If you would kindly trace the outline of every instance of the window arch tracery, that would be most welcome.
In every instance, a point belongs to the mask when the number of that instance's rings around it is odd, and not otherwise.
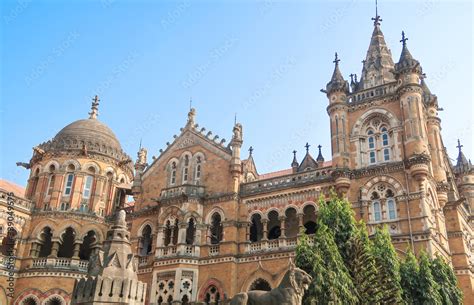
[[[398,218],[396,198],[395,199],[395,194],[392,188],[384,183],[380,183],[375,186],[370,193],[371,207],[372,216],[370,220],[374,222],[392,221]]]

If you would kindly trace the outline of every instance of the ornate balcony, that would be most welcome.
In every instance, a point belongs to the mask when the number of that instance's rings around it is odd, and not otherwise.
[[[87,272],[89,261],[70,258],[34,258],[32,261],[31,269],[64,269],[76,271],[81,272]]]
[[[199,250],[199,246],[193,245],[170,245],[172,246],[160,247],[157,249],[157,258],[161,258],[176,257],[180,256],[181,257],[195,257],[199,256],[200,251]]]
[[[327,167],[324,168],[278,177],[263,180],[259,180],[243,184],[242,183],[241,190],[241,196],[247,196],[270,192],[283,189],[292,188],[296,186],[300,186],[322,182],[332,180],[332,168]]]
[[[262,240],[257,242],[253,242],[246,245],[246,253],[270,252],[285,250],[293,250],[297,245],[298,241],[298,237],[293,237],[289,238],[281,238],[269,240]],[[310,243],[313,241],[310,237]]]

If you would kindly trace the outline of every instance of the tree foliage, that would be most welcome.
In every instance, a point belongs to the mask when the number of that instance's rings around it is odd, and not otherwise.
[[[369,238],[366,226],[363,221],[356,222],[350,203],[332,193],[329,201],[320,199],[316,231],[313,237],[309,237],[303,234],[299,241],[296,251],[296,264],[312,276],[313,281],[303,300],[303,305],[349,304],[409,304],[417,305],[434,304],[457,305],[462,304],[462,294],[457,284],[456,277],[451,267],[441,258],[430,259],[426,253],[422,252],[418,260],[410,250],[404,260],[400,261],[393,245],[387,228],[376,229],[373,239]]]
[[[310,287],[304,302],[305,305],[316,304],[357,304],[357,294],[348,269],[346,267],[336,245],[334,235],[325,224],[320,224],[314,237],[312,246],[308,238],[303,238],[299,243],[296,251],[297,255],[296,264],[301,268],[307,271],[313,278],[313,282]]]
[[[399,260],[394,247],[391,241],[390,235],[386,227],[382,229],[376,229],[373,240],[372,252],[374,256],[378,273],[377,274],[378,279],[382,293],[382,304],[399,304],[401,301],[402,289],[400,285],[400,267]]]
[[[450,305],[461,305],[462,303],[463,296],[462,292],[458,286],[457,280],[453,270],[447,262],[441,257],[437,256],[431,263],[431,272],[435,281],[439,284],[438,291],[441,297],[443,304]]]
[[[353,235],[349,241],[350,249],[349,256],[351,273],[354,285],[358,293],[359,300],[359,304],[380,304],[383,297],[383,291],[382,291],[378,276],[372,243],[368,236],[365,223],[363,222],[359,222]]]

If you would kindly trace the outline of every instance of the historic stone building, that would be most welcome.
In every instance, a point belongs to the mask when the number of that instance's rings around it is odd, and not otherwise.
[[[319,196],[328,196],[331,188],[347,197],[352,204],[357,218],[365,220],[369,231],[382,224],[388,225],[395,245],[402,256],[410,245],[417,252],[423,249],[431,255],[441,255],[452,262],[467,304],[473,304],[474,270],[473,241],[474,191],[474,169],[459,147],[458,164],[452,165],[443,144],[437,97],[428,89],[420,62],[410,54],[404,36],[399,60],[395,64],[380,28],[379,16],[374,19],[374,29],[360,77],[352,74],[350,84],[342,75],[337,53],[333,75],[323,91],[328,99],[327,111],[330,119],[332,156],[330,161],[325,161],[320,151],[314,159],[307,144],[304,158],[299,162],[295,151],[289,169],[267,174],[259,174],[251,152],[244,157],[240,151],[244,140],[243,125],[235,123],[229,143],[196,124],[196,111],[192,108],[180,135],[152,160],[147,161],[147,151],[141,148],[135,163],[123,151],[114,133],[98,119],[98,98],[94,99],[89,118],[76,121],[62,129],[52,140],[36,146],[30,163],[19,163],[31,172],[26,191],[2,181],[0,203],[2,207],[0,223],[3,260],[14,252],[14,297],[11,303],[17,305],[70,304],[75,279],[85,278],[90,256],[100,253],[116,210],[125,208],[132,250],[138,258],[138,280],[147,284],[146,304],[187,304],[198,301],[207,304],[214,304],[239,292],[254,289],[271,289],[280,281],[294,252],[299,231],[314,232]],[[0,301],[4,305],[8,292],[8,272],[4,264],[0,278]],[[14,201],[14,221],[7,227],[7,204]],[[14,233],[7,237],[7,228]],[[133,203],[126,199],[133,195]]]

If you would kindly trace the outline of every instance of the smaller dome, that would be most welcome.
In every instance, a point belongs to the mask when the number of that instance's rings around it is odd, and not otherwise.
[[[61,130],[54,138],[54,140],[71,140],[75,139],[79,141],[83,141],[85,143],[99,143],[108,147],[112,147],[118,151],[121,151],[121,147],[120,143],[117,138],[113,132],[108,126],[96,119],[86,119],[78,120],[68,125]]]

